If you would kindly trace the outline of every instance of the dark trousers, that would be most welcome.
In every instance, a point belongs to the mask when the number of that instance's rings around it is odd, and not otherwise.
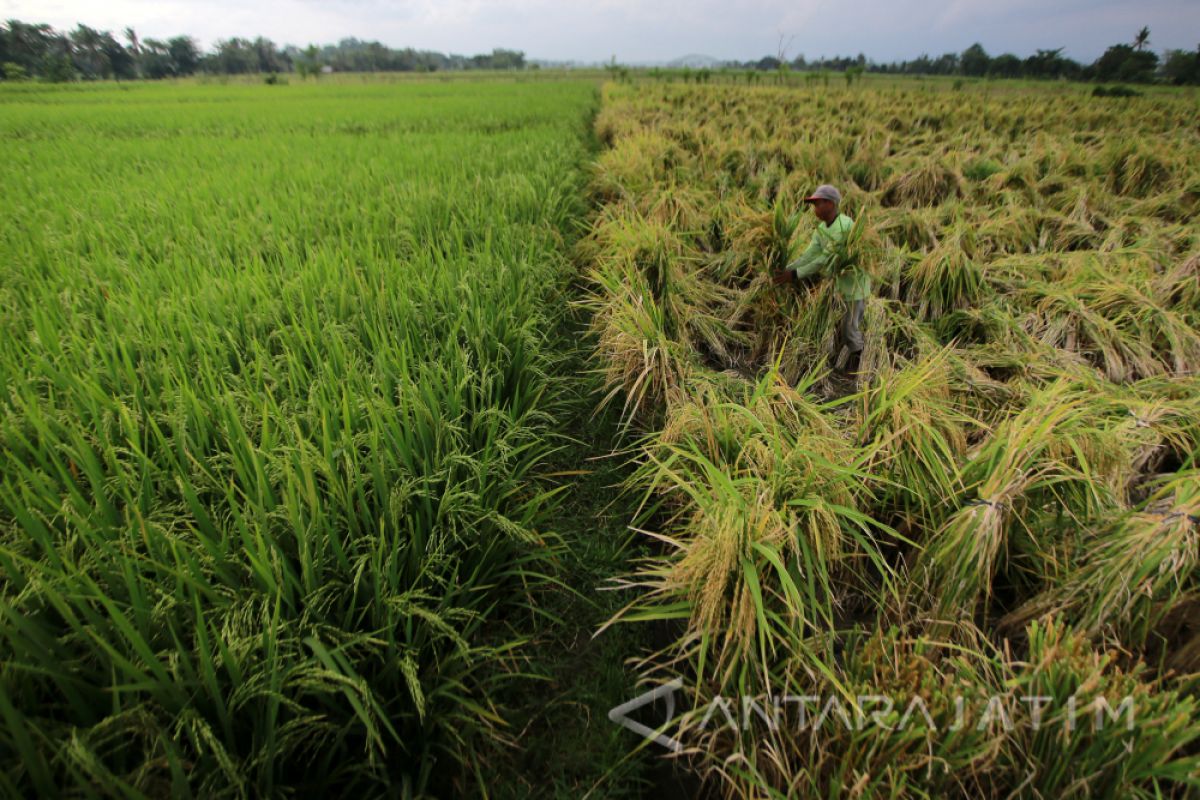
[[[865,309],[865,300],[850,301],[848,310],[843,317],[839,326],[839,341],[837,347],[839,351],[844,346],[852,353],[857,353],[863,350],[865,342],[861,328]]]

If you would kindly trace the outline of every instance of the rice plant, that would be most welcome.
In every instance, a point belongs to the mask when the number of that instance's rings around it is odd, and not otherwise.
[[[560,313],[549,299],[570,278],[563,241],[575,219],[585,117],[594,93],[583,84],[375,85],[346,87],[96,86],[40,102],[38,92],[2,98],[9,155],[0,178],[13,213],[0,228],[0,292],[9,302],[0,328],[0,759],[4,790],[16,796],[260,796],[328,792],[409,796],[484,791],[487,754],[514,740],[497,699],[501,687],[526,679],[518,623],[536,613],[532,598],[559,546],[546,524],[559,492],[541,474],[558,441],[548,332]]]
[[[712,222],[697,232],[672,224],[680,272],[721,288],[720,300],[697,304],[689,313],[722,320],[714,344],[681,335],[670,392],[626,393],[627,400],[659,409],[643,415],[630,489],[643,501],[633,524],[649,541],[647,557],[616,586],[633,595],[614,622],[657,621],[673,633],[637,662],[646,676],[685,676],[690,704],[673,725],[686,765],[723,796],[1009,797],[1014,796],[1187,796],[1198,784],[1194,685],[1168,671],[1200,664],[1200,639],[1189,625],[1199,598],[1192,504],[1196,447],[1197,267],[1194,219],[1197,153],[1187,98],[1165,93],[1139,109],[1097,108],[1056,88],[950,93],[894,87],[839,97],[814,87],[786,90],[641,86],[606,88],[604,122],[615,154],[665,139],[681,146],[668,160],[629,160],[652,187],[642,197],[606,193],[593,230],[667,191],[715,197]],[[865,305],[865,342],[858,379],[844,384],[827,376],[829,349],[844,307],[827,282],[779,287],[764,279],[808,228],[797,204],[806,191],[825,181],[840,185],[859,234],[842,258],[867,267],[877,288]],[[758,692],[763,701],[822,692],[844,700],[848,719],[867,715],[857,696],[906,691],[926,700],[937,728],[813,730],[713,725],[705,705],[734,690]],[[1066,710],[1054,710],[1055,732],[1032,728],[1028,708],[1014,710],[1019,725],[944,726],[953,694],[1017,704],[1020,691],[1094,698],[1123,691],[1144,708],[1150,727],[1063,734]],[[599,315],[624,306],[626,289],[615,283],[590,298]],[[817,139],[802,120],[837,114],[837,130]],[[609,371],[623,362],[600,348],[597,368]],[[1103,652],[1111,642],[1129,649],[1120,659]]]

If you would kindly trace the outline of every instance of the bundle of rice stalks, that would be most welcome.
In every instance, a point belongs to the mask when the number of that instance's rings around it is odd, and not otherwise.
[[[758,293],[748,293],[738,313],[740,318],[746,320],[753,338],[750,355],[751,363],[779,362],[785,379],[793,381],[817,368],[829,359],[835,340],[838,322],[844,312],[844,303],[830,281],[818,281],[792,289],[763,286]]]
[[[1002,684],[1001,661],[963,648],[953,648],[919,638],[902,629],[887,627],[846,637],[843,659],[825,664],[825,642],[813,640],[776,671],[771,694],[758,695],[739,725],[730,725],[721,716],[702,724],[714,700],[707,692],[680,720],[677,736],[697,754],[698,768],[724,797],[985,797],[991,784],[985,777],[998,758],[1000,743],[994,730],[972,724],[955,724],[956,699],[977,688],[981,694]],[[713,753],[731,753],[721,761]]]
[[[863,321],[863,328],[871,334],[864,334],[864,349],[860,355],[859,368],[861,373],[872,376],[885,374],[890,371],[896,359],[889,336],[885,332],[885,325],[896,317],[887,309],[888,301],[878,297],[869,297],[865,303]]]
[[[660,311],[664,334],[719,360],[729,360],[729,346],[741,343],[741,337],[721,321],[734,298],[731,290],[707,278],[682,239],[670,225],[627,212],[614,214],[596,225],[594,232],[578,246],[581,257],[595,265],[591,280],[596,287],[590,304],[596,309],[603,295],[645,292]]]
[[[1086,400],[1078,418],[1053,433],[1041,457],[1053,470],[1053,477],[1028,488],[1023,497],[1023,514],[1009,533],[1004,581],[1008,594],[1023,598],[1058,579],[1075,567],[1074,554],[1079,540],[1093,520],[1106,518],[1126,509],[1132,473],[1128,443],[1121,438],[1124,431],[1104,415],[1104,404]]]
[[[664,460],[668,454],[663,448],[687,445],[715,463],[743,469],[751,468],[766,479],[773,470],[773,464],[762,459],[746,460],[750,454],[762,452],[757,446],[750,446],[755,439],[769,438],[793,440],[801,434],[816,435],[837,442],[835,430],[822,408],[804,393],[816,380],[816,373],[804,377],[794,386],[785,381],[777,368],[770,368],[754,383],[711,372],[696,374],[687,384],[688,401],[671,408],[660,433],[647,438],[646,450]],[[634,480],[654,483],[644,475]]]
[[[770,232],[766,257],[768,268],[774,271],[782,270],[790,260],[792,243],[798,228],[803,209],[789,210],[793,206],[782,201],[775,201],[771,211]]]
[[[942,346],[929,327],[920,323],[909,314],[907,308],[898,302],[870,296],[865,303],[863,330],[865,341],[859,364],[859,374],[865,376],[876,376],[889,374],[892,368],[902,368],[908,361],[926,358],[937,352]]]
[[[680,644],[700,668],[715,654],[720,669],[731,668],[757,642],[760,654],[769,653],[813,626],[829,631],[839,599],[853,592],[877,593],[891,587],[891,570],[880,554],[876,536],[880,528],[856,508],[867,497],[864,477],[850,443],[837,432],[824,412],[802,393],[816,379],[811,374],[797,389],[787,385],[774,367],[755,384],[722,383],[707,379],[691,382],[692,399],[673,408],[660,435],[648,436],[641,463],[630,482],[645,491],[644,516],[659,518],[668,511],[662,534],[654,534],[676,550],[652,560],[638,582],[652,589],[623,613],[643,614],[650,607],[688,608],[689,627]]]
[[[850,575],[864,561],[887,574],[887,565],[879,554],[870,520],[845,504],[862,478],[856,471],[817,452],[797,453],[811,437],[787,445],[763,428],[755,439],[745,443],[739,461],[747,466],[719,465],[705,457],[688,441],[666,448],[666,457],[653,457],[642,468],[642,481],[683,498],[667,532],[651,534],[671,549],[665,555],[653,557],[624,585],[644,591],[609,621],[644,619],[686,619],[686,629],[671,649],[695,668],[699,681],[707,678],[710,669],[721,686],[749,671],[765,677],[778,654],[789,649],[797,638],[814,629],[828,631],[834,626],[836,601],[848,589],[832,575]],[[769,461],[788,474],[765,481],[760,472]]]
[[[767,210],[759,210],[743,202],[730,210],[730,215],[725,227],[728,246],[719,269],[721,275],[743,287],[756,275],[768,274],[783,269],[789,261],[794,240],[804,208],[798,209],[780,197]]]
[[[1033,202],[1038,197],[1038,175],[1035,165],[1027,160],[1020,160],[1005,167],[989,177],[986,182],[986,189],[995,194],[1012,193],[1020,197],[1027,202]]]
[[[928,602],[940,619],[972,618],[979,601],[990,597],[993,577],[1000,566],[1011,524],[1019,524],[1027,492],[1049,485],[1070,472],[1070,467],[1054,459],[1044,457],[1050,444],[1063,434],[1063,429],[1079,422],[1081,399],[1068,383],[1057,383],[1038,393],[1025,408],[1001,425],[961,469],[967,500],[945,518],[918,559],[917,570],[921,582],[912,589],[928,593]]]
[[[883,370],[862,397],[857,440],[869,455],[864,467],[873,477],[881,504],[893,514],[899,515],[909,528],[931,525],[948,503],[963,492],[959,470],[967,451],[967,433],[977,424],[955,405],[951,389],[956,376],[949,362],[950,352],[947,348],[928,358],[912,362],[902,368]]]
[[[658,133],[640,130],[621,137],[612,148],[602,153],[595,163],[589,187],[594,200],[605,203],[625,200],[635,204],[654,189],[657,182],[668,176],[677,164],[686,156],[674,142]]]
[[[901,285],[901,296],[916,312],[919,319],[936,321],[952,311],[974,305],[979,301],[983,284],[983,273],[974,258],[974,237],[969,226],[959,223],[929,252],[922,257],[911,259],[903,274]]]
[[[857,138],[846,155],[846,172],[858,187],[869,192],[877,190],[891,174],[892,169],[889,157],[891,150],[891,138],[879,134]]]
[[[1192,326],[1184,315],[1173,309],[1162,307],[1151,294],[1153,287],[1143,284],[1112,282],[1098,286],[1090,302],[1097,311],[1120,328],[1126,343],[1136,339],[1146,343],[1162,367],[1148,368],[1138,364],[1140,375],[1150,375],[1164,369],[1175,373],[1192,373],[1200,369],[1200,333]]]
[[[1109,224],[1101,209],[1097,207],[1095,196],[1086,185],[1067,187],[1054,197],[1050,204],[1052,208],[1044,210],[1037,215],[1040,227],[1039,243],[1044,242],[1047,248],[1057,252],[1068,251],[1092,250],[1100,246]]]
[[[914,170],[890,178],[882,188],[881,201],[884,206],[901,206],[916,207],[937,205],[950,198],[959,197],[963,194],[963,180],[958,172],[937,160],[929,160]]]
[[[1128,394],[1110,390],[1112,415],[1117,419],[1110,429],[1114,437],[1120,442],[1125,454],[1121,468],[1110,477],[1123,488],[1126,499],[1132,502],[1142,480],[1155,474],[1168,458],[1183,462],[1197,448],[1197,425],[1200,420],[1200,395],[1195,394],[1196,378],[1161,378],[1143,380],[1131,386]],[[1190,386],[1190,393],[1174,397],[1172,383],[1179,387]]]
[[[1101,368],[1110,380],[1119,381],[1132,374],[1135,368],[1154,370],[1153,354],[1145,342],[1126,338],[1115,324],[1096,312],[1070,286],[1030,281],[1025,291],[1025,297],[1038,300],[1024,322],[1026,329],[1043,343],[1058,348],[1087,355]]]
[[[1143,646],[1152,630],[1188,590],[1196,588],[1196,570],[1200,560],[1200,472],[1188,469],[1160,482],[1159,488],[1138,509],[1099,526],[1096,533],[1081,540],[1077,567],[1057,586],[1051,588],[1003,619],[1000,625],[1011,628],[1037,616],[1061,614],[1092,636],[1112,634],[1128,646]]]
[[[1042,216],[1034,207],[1006,197],[1001,204],[983,210],[969,218],[974,229],[978,252],[981,257],[1001,255],[1013,255],[1033,252],[1038,249],[1041,233]]]
[[[824,409],[806,394],[820,376],[814,371],[802,377],[794,386],[785,381],[776,363],[755,383],[731,380],[723,385],[712,380],[715,376],[692,380],[689,384],[692,400],[672,409],[662,430],[643,448],[651,458],[631,480],[660,491],[671,491],[674,484],[660,469],[670,454],[682,449],[729,469],[739,475],[754,475],[782,497],[816,494],[835,504],[851,507],[857,505],[861,492],[850,491],[841,471],[826,472],[826,464],[838,464],[849,470],[856,457],[847,439],[838,431]]]
[[[923,251],[935,245],[938,240],[938,233],[942,226],[939,212],[934,209],[894,209],[881,211],[876,218],[876,230],[880,236],[912,251]]]
[[[1177,311],[1191,321],[1192,327],[1200,327],[1200,251],[1176,262],[1152,280],[1152,295],[1162,307]]]
[[[1018,786],[1032,797],[1086,798],[1101,794],[1112,797],[1151,798],[1188,795],[1200,777],[1200,761],[1195,754],[1195,744],[1200,735],[1200,725],[1195,721],[1196,699],[1189,693],[1150,676],[1141,661],[1128,668],[1120,667],[1115,654],[1096,650],[1086,637],[1057,622],[1030,625],[1025,633],[1029,654],[1023,662],[1007,659],[1009,697],[1021,699],[1006,735],[996,774],[1003,785]]]
[[[1101,157],[1101,164],[1108,187],[1117,194],[1138,197],[1145,197],[1154,192],[1162,190],[1171,181],[1171,170],[1167,163],[1135,142],[1121,142],[1109,147]]]
[[[1053,284],[1033,280],[1018,290],[1018,299],[1033,307],[1024,324],[1031,334],[1046,344],[1085,355],[1111,380],[1119,382],[1171,371],[1178,373],[1192,371],[1200,367],[1200,334],[1179,314],[1158,304],[1150,293],[1151,287],[1143,282],[1136,283],[1093,262],[1090,267],[1070,273]]]
[[[757,644],[762,659],[774,658],[778,642],[788,642],[798,629],[832,620],[830,607],[808,607],[784,564],[796,558],[798,534],[767,489],[756,481],[743,481],[744,492],[711,464],[706,464],[708,477],[718,484],[709,496],[696,497],[696,513],[678,539],[683,544],[678,558],[665,575],[662,590],[670,595],[685,598],[691,610],[688,627],[703,640],[711,640],[715,651],[714,668],[718,675],[735,666]],[[702,644],[698,665],[709,659]],[[831,596],[828,584],[823,586],[825,599]]]
[[[1087,371],[1061,384],[1079,401],[1078,411],[1048,434],[1038,461],[1046,468],[1045,479],[1028,486],[1022,496],[1022,513],[1006,537],[1007,554],[1005,578],[1010,590],[1022,595],[1054,582],[1071,569],[1080,534],[1092,521],[1123,512],[1142,476],[1140,460],[1161,452],[1164,441],[1184,441],[1179,422],[1170,417],[1179,409],[1153,411],[1160,433],[1135,427],[1149,424],[1131,417],[1128,410],[1134,398],[1112,397],[1114,388]],[[1027,402],[1036,403],[1036,392]]]
[[[1122,669],[1112,654],[1096,651],[1088,640],[1060,624],[1031,625],[1026,635],[1030,650],[1025,660],[995,649],[978,632],[960,631],[961,645],[940,642],[894,627],[847,637],[844,659],[832,668],[811,666],[823,649],[816,640],[776,670],[775,685],[791,705],[770,694],[755,696],[751,705],[727,716],[712,711],[716,699],[707,691],[683,714],[673,735],[685,743],[707,779],[728,798],[793,797],[1000,798],[1018,796],[1084,798],[1111,788],[1115,797],[1185,796],[1200,772],[1200,760],[1193,753],[1200,727],[1193,719],[1197,701],[1186,692],[1148,676],[1144,664]]]
[[[623,415],[630,422],[634,417],[659,413],[663,405],[680,398],[681,388],[688,374],[695,368],[693,355],[687,346],[670,335],[667,314],[643,284],[627,285],[620,279],[621,271],[597,272],[596,280],[602,288],[588,301],[593,310],[591,327],[597,338],[596,356],[599,362],[606,393],[600,405],[608,404],[619,394],[624,394]]]
[[[670,183],[639,199],[639,208],[648,220],[664,226],[679,235],[693,237],[707,230],[711,223],[712,218],[710,209],[715,205],[715,199],[712,193],[687,184]]]

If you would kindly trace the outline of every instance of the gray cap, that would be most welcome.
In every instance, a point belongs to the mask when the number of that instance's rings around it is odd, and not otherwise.
[[[836,204],[840,204],[841,198],[841,193],[833,186],[828,184],[824,184],[817,187],[815,191],[810,196],[805,198],[803,201],[808,202],[819,199],[829,200]]]

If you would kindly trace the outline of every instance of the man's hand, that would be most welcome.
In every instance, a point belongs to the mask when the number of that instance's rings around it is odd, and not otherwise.
[[[795,277],[795,273],[790,270],[781,270],[779,271],[775,271],[772,275],[772,284],[777,286],[792,283]]]

